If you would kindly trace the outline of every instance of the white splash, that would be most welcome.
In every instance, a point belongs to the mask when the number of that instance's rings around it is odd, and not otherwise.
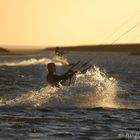
[[[65,57],[61,56],[55,56],[55,58],[54,56],[52,60],[57,63],[60,63],[61,61],[61,66],[63,64],[64,65],[68,65],[69,63],[67,59]]]
[[[63,65],[67,64],[65,65],[69,64],[66,58],[60,58],[54,57],[51,61],[51,59],[44,58],[38,59],[33,58],[26,60],[19,61],[7,62],[0,62],[0,66],[4,66],[2,65],[9,66],[21,66],[34,65],[41,64],[42,65],[46,65],[51,62],[53,62],[57,65],[61,65],[59,66]]]
[[[15,99],[9,100],[1,100],[1,105],[11,105],[9,106],[16,105],[27,105],[37,107],[43,106],[68,107],[92,107],[90,108],[97,107],[103,107],[118,108],[119,106],[116,102],[118,86],[117,88],[117,82],[113,77],[109,77],[104,73],[100,71],[98,67],[95,66],[94,68],[84,74],[77,74],[74,79],[72,79],[70,86],[66,85],[60,88],[55,88],[48,86],[45,87],[38,91],[32,91],[21,96],[16,97]]]

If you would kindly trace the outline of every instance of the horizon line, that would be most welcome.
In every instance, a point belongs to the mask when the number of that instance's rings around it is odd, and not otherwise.
[[[34,47],[39,46],[37,47],[41,46],[43,47],[44,46],[44,47],[48,46],[48,47],[52,46],[53,47],[62,46],[66,47],[64,46],[91,46],[89,45],[96,46],[109,45],[113,45],[111,46],[116,45],[127,45],[136,44],[140,44],[140,42],[138,43],[139,42],[135,43],[119,43],[113,44],[109,43],[103,44],[84,44],[72,45],[30,45],[26,44],[28,45],[24,45],[16,44],[17,45],[12,44],[8,45],[2,44],[0,44],[0,47],[13,46],[36,46]]]

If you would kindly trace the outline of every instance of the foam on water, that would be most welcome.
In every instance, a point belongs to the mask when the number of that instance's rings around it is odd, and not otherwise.
[[[61,56],[54,56],[52,60],[57,63],[61,63],[60,62],[64,65],[68,65],[69,63],[67,59],[65,57]]]
[[[118,81],[114,78],[109,76],[105,73],[100,70],[99,67],[95,66],[89,71],[88,71],[84,74],[77,74],[74,79],[73,78],[70,85],[67,85],[63,86],[60,88],[54,88],[47,86],[37,91],[31,91],[22,95],[19,94],[14,100],[12,97],[12,100],[8,100],[1,98],[0,103],[2,105],[8,105],[12,106],[19,105],[25,105],[37,107],[47,106],[74,107],[99,107],[120,108],[129,108],[134,109],[138,107],[122,103],[119,99],[120,95],[119,91],[121,90],[119,86],[118,85]],[[42,65],[46,65],[50,62],[54,62],[57,65],[65,65],[69,64],[69,63],[66,58],[57,56],[52,57],[54,58],[39,58],[41,59],[33,58],[20,61],[5,62],[1,62],[0,65],[15,66],[30,65],[34,65],[38,64]],[[16,95],[9,95],[14,97]]]
[[[1,99],[1,105],[8,105],[13,106],[17,105],[17,106],[21,105],[25,105],[37,107],[49,106],[54,107],[92,107],[90,108],[98,107],[119,108],[129,108],[129,106],[119,103],[118,98],[118,89],[119,89],[118,85],[117,80],[112,77],[107,76],[105,73],[101,72],[99,68],[95,66],[89,71],[88,71],[84,74],[77,74],[74,79],[73,78],[70,85],[67,85],[63,86],[60,88],[56,88],[48,86],[37,91],[31,91],[23,95],[19,96],[14,99],[10,100],[7,100]]]
[[[50,62],[55,62],[57,66],[58,65],[65,65],[69,64],[66,58],[57,56],[56,56],[51,59],[45,58],[41,58],[39,59],[33,58],[26,60],[19,61],[7,62],[0,62],[0,66],[4,66],[2,65],[9,66],[18,66],[33,65],[40,64],[45,65],[49,63]]]

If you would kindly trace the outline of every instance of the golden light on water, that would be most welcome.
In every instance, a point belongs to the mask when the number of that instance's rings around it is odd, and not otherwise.
[[[72,45],[95,44],[102,44],[111,43],[122,34],[128,30],[140,21],[140,0],[0,0],[0,45],[27,45],[38,46],[63,45]],[[125,36],[120,39],[117,43],[140,43],[140,26],[137,26],[135,29]]]
[[[8,98],[2,97],[0,100],[0,106],[6,106],[4,105],[13,106],[19,106],[42,107],[58,107],[65,108],[63,107],[69,108],[67,107],[98,108],[98,107],[105,108],[114,108],[118,109],[122,108],[127,109],[139,109],[140,107],[139,105],[136,105],[123,102],[119,99],[118,95],[121,96],[121,93],[119,93],[120,87],[118,86],[118,82],[115,78],[111,77],[110,77],[101,71],[98,67],[94,66],[95,67],[88,71],[84,74],[77,74],[74,81],[69,86],[65,85],[60,88],[47,86],[43,87],[39,90],[32,90],[27,92],[27,93],[19,95],[19,92],[15,92],[14,95],[17,98],[13,98],[13,96],[9,95]]]

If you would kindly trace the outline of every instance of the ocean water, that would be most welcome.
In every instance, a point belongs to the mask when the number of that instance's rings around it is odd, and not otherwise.
[[[140,140],[140,56],[134,56],[114,54],[76,53],[70,53],[62,57],[54,56],[54,53],[44,53],[44,54],[8,56],[1,56],[0,59],[0,140],[56,140],[129,140]],[[78,62],[76,61],[81,61],[73,70],[78,70],[85,62],[89,62],[92,66],[85,74],[77,73],[75,77],[59,88],[49,87],[46,82],[47,68],[47,64],[50,62],[54,62],[57,66],[57,73],[61,74],[67,71],[72,66],[68,65]]]

